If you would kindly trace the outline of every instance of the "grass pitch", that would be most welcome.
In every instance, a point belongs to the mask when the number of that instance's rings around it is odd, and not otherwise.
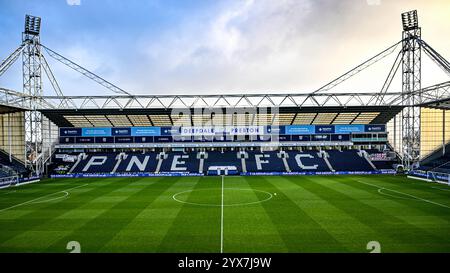
[[[450,186],[433,184],[398,176],[290,176],[278,177],[262,176],[256,177],[216,177],[179,177],[76,179],[53,179],[34,184],[0,190],[0,252],[70,252],[66,248],[69,241],[80,242],[81,252],[355,252],[369,252],[366,245],[371,241],[379,242],[382,252],[450,252]]]

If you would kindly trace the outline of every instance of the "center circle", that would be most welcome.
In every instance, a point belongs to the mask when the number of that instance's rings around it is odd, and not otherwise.
[[[177,193],[172,196],[173,200],[181,203],[201,206],[222,207],[222,189],[205,188],[205,189],[188,190]],[[241,206],[261,203],[269,200],[273,198],[272,194],[266,191],[250,189],[232,188],[223,188],[223,195],[224,201],[223,206]]]

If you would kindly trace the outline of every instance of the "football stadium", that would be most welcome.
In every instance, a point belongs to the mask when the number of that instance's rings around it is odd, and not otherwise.
[[[397,253],[450,252],[450,80],[422,86],[422,59],[431,60],[436,69],[450,75],[450,62],[432,47],[433,41],[422,38],[417,10],[398,13],[399,40],[317,89],[306,93],[251,93],[233,94],[213,92],[206,94],[134,94],[117,86],[114,79],[106,79],[65,56],[65,52],[54,50],[41,36],[41,23],[47,18],[26,14],[22,35],[17,32],[18,47],[1,53],[0,78],[15,64],[22,68],[23,90],[0,88],[0,252],[37,253],[47,252],[56,253],[82,252],[92,253],[346,253],[393,252]],[[385,67],[385,77],[381,89],[370,92],[334,92],[334,88],[384,59],[394,55],[394,62]],[[65,95],[52,68],[53,61],[96,84],[104,93]],[[391,84],[397,76],[402,84]]]

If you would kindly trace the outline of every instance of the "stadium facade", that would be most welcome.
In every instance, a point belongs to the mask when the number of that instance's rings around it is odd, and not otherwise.
[[[422,39],[416,10],[402,14],[403,31],[401,40],[364,62],[313,92],[284,94],[196,95],[133,95],[61,55],[40,42],[40,17],[26,15],[22,44],[0,64],[0,77],[21,57],[23,72],[23,92],[0,88],[0,140],[2,176],[9,177],[13,174],[22,178],[46,175],[55,177],[194,175],[238,174],[243,175],[292,175],[358,173],[390,173],[398,171],[399,166],[415,174],[428,176],[428,172],[450,173],[450,159],[447,152],[450,139],[450,81],[425,87],[421,85],[421,60],[424,53],[450,76],[450,63]],[[68,96],[64,95],[47,61],[49,56],[110,90],[115,95]],[[333,92],[333,88],[392,54],[397,54],[381,90],[367,93]],[[401,73],[402,82],[401,91],[390,91],[391,84],[397,73]],[[43,95],[43,76],[48,78],[55,95]]]

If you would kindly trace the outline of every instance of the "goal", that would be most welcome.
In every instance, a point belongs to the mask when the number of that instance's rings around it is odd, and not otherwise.
[[[440,172],[428,171],[427,174],[427,179],[432,182],[434,182],[446,184],[450,185],[450,173],[444,173]]]
[[[4,177],[0,178],[0,188],[5,188],[10,186],[15,185],[18,183],[18,176],[10,176],[8,177]]]

